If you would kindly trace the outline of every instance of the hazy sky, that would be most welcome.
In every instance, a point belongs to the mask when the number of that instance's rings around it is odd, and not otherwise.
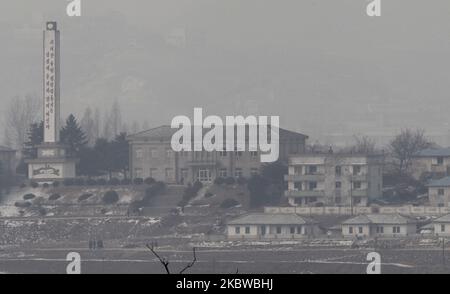
[[[82,0],[82,16],[71,18],[65,15],[66,0],[0,0],[0,111],[11,97],[31,93],[41,96],[42,30],[46,20],[57,20],[62,34],[62,111],[64,115],[73,112],[80,115],[87,106],[104,108],[116,100],[122,105],[124,118],[127,122],[147,120],[153,126],[168,124],[174,115],[185,114],[192,116],[194,106],[203,107],[208,114],[227,115],[249,114],[280,115],[282,126],[324,140],[332,140],[357,133],[366,133],[379,137],[391,135],[403,127],[421,127],[450,145],[450,118],[447,110],[450,106],[450,0],[382,0],[382,17],[370,18],[365,14],[366,0],[106,0]]]

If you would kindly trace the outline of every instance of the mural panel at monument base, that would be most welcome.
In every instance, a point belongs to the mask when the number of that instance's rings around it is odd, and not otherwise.
[[[62,163],[35,163],[29,164],[29,171],[28,169],[30,179],[40,180],[44,179],[48,180],[55,179],[71,178],[75,177],[75,163],[71,162],[66,162]]]

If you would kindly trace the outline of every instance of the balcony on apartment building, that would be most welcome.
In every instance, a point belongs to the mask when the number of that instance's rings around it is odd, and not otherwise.
[[[325,191],[323,190],[289,190],[285,191],[285,196],[290,197],[324,197],[325,195]]]
[[[350,177],[351,181],[356,182],[354,181],[364,182],[368,181],[368,174],[364,173],[361,173],[357,174],[352,174]]]
[[[366,189],[353,189],[351,192],[352,197],[367,197],[368,193],[368,190]]]
[[[300,182],[303,181],[313,181],[320,182],[325,180],[325,176],[326,175],[317,173],[315,174],[303,174],[285,175],[283,180],[288,181]]]

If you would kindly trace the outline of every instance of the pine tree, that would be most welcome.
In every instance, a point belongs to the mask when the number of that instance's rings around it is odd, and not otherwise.
[[[24,145],[22,151],[24,158],[32,159],[37,157],[37,145],[39,145],[43,143],[44,129],[43,121],[39,122],[41,123],[32,123],[29,128],[28,132],[27,141],[24,142]]]
[[[60,138],[61,136],[61,142],[68,146],[68,151],[70,155],[77,156],[80,151],[87,143],[86,135],[84,133],[82,129],[79,125],[74,115],[70,114],[66,121],[66,125],[61,129]]]
[[[122,172],[125,178],[127,177],[127,172],[129,164],[129,145],[126,139],[126,133],[122,133],[116,136],[115,140],[110,143],[110,152],[109,156],[111,157],[110,159],[113,164],[112,169],[113,167],[114,171]]]

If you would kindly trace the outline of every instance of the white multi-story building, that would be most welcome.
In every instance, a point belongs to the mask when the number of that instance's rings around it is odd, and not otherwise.
[[[448,207],[450,204],[450,177],[445,177],[440,179],[431,181],[426,185],[428,189],[428,193],[429,203],[431,206],[444,207]]]
[[[289,162],[289,173],[284,177],[288,184],[288,190],[284,192],[288,200],[289,204],[293,206],[312,206],[316,205],[337,206],[366,206],[370,200],[381,197],[382,193],[382,179],[383,157],[376,155],[340,154],[326,153],[328,154],[303,154],[290,157]]]

